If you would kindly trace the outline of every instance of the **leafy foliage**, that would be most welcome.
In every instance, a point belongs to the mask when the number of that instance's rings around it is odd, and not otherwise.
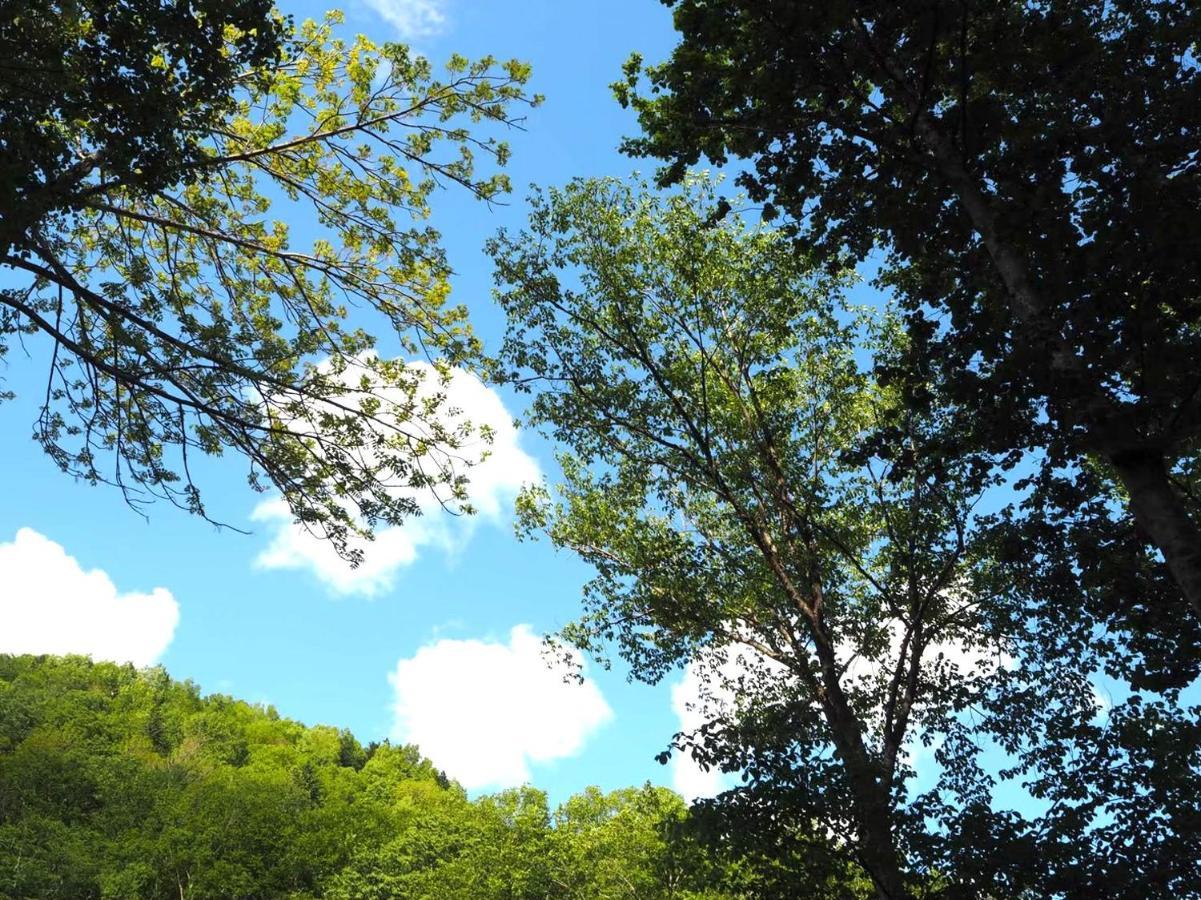
[[[528,418],[560,443],[564,481],[555,496],[535,490],[522,501],[524,523],[589,561],[598,573],[585,589],[585,615],[561,637],[602,658],[614,646],[635,677],[652,682],[684,663],[701,679],[701,727],[675,737],[674,746],[705,766],[742,774],[745,784],[714,802],[706,815],[711,832],[780,868],[759,870],[759,889],[768,897],[791,877],[845,891],[847,872],[864,872],[879,897],[1072,895],[1071,879],[1113,884],[1116,871],[1177,891],[1192,877],[1194,792],[1201,772],[1201,743],[1176,689],[1130,700],[1100,718],[1092,680],[1103,666],[1114,678],[1128,674],[1132,654],[1119,636],[1097,639],[1091,618],[1071,616],[1003,551],[1006,520],[977,512],[1002,486],[988,456],[958,450],[955,408],[919,377],[875,378],[873,367],[904,374],[907,343],[898,322],[848,307],[839,298],[848,276],[829,272],[780,231],[746,227],[703,177],[689,176],[678,193],[658,197],[636,182],[580,181],[535,197],[528,232],[493,242],[500,296],[511,324],[501,360],[533,395]],[[1051,808],[1037,817],[994,807],[999,783],[1021,784]],[[913,758],[931,746],[932,788],[919,791]],[[906,458],[887,463],[875,451],[898,444]],[[1135,788],[1125,772],[1157,772]]]
[[[14,148],[0,232],[0,263],[19,279],[0,293],[0,336],[43,335],[49,372],[35,437],[64,471],[88,480],[118,484],[135,506],[156,496],[207,517],[188,456],[235,451],[248,459],[253,487],[280,490],[298,519],[354,559],[346,540],[416,512],[421,494],[434,490],[445,503],[465,509],[462,447],[469,425],[443,422],[440,375],[376,352],[378,334],[410,356],[423,352],[442,368],[472,361],[479,351],[461,308],[448,306],[449,270],[436,233],[423,224],[436,188],[453,184],[487,201],[508,190],[503,175],[477,173],[478,156],[503,166],[509,151],[487,128],[516,125],[514,107],[537,101],[523,91],[529,68],[515,61],[450,59],[443,79],[404,46],[335,37],[338,15],[293,27],[259,2],[181,4],[33,3],[6,7],[3,54],[20,75],[3,86],[3,143]]]
[[[194,684],[174,682],[159,668],[144,671],[77,658],[0,657],[0,897],[13,898],[345,898],[573,898],[715,900],[745,896],[740,865],[702,847],[690,833],[684,801],[665,789],[648,786],[606,794],[591,788],[550,813],[544,793],[527,787],[471,801],[413,748],[374,744],[364,748],[347,731],[299,725],[265,709],[217,695],[202,697]]]
[[[201,0],[188,6],[145,0],[114,4],[92,0],[66,0],[62,2],[17,2],[6,4],[3,14],[4,79],[0,87],[0,128],[6,153],[0,165],[0,209],[4,209],[3,246],[6,252],[20,233],[52,210],[68,208],[84,172],[102,158],[108,177],[149,191],[168,187],[205,155],[201,138],[235,108],[234,92],[249,71],[278,64],[287,32],[285,20],[272,14],[271,0]]]
[[[665,181],[677,181],[702,155],[720,164],[735,156],[751,162],[738,179],[770,215],[779,211],[831,261],[884,249],[889,262],[881,282],[898,290],[908,308],[914,360],[943,378],[964,412],[960,429],[973,445],[1004,455],[1034,449],[1056,485],[1040,484],[1033,514],[1067,515],[1098,500],[1128,507],[1124,517],[1078,519],[1074,539],[1084,554],[1149,544],[1162,553],[1177,587],[1166,596],[1158,588],[1135,602],[1163,610],[1157,634],[1169,636],[1185,598],[1201,616],[1201,534],[1196,486],[1201,404],[1195,361],[1201,337],[1201,226],[1195,213],[1201,194],[1201,74],[1196,55],[1201,9],[1185,0],[946,2],[829,3],[804,0],[669,0],[682,39],[669,60],[644,72],[634,57],[617,95],[637,110],[645,132],[624,145],[632,153],[666,158]],[[1155,551],[1126,554],[1124,565],[1141,569],[1158,564]],[[1063,489],[1085,469],[1094,470],[1070,491]],[[1116,625],[1123,617],[1118,604],[1109,604]]]

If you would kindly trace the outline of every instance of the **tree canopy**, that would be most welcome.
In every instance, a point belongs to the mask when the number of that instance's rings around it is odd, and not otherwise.
[[[1083,553],[1139,543],[1161,553],[1177,587],[1154,598],[1168,621],[1180,620],[1180,596],[1201,616],[1201,535],[1196,486],[1201,400],[1195,362],[1201,341],[1201,227],[1195,214],[1201,195],[1201,77],[1195,52],[1201,14],[1194,2],[1143,0],[1070,3],[986,2],[813,3],[806,0],[664,0],[673,10],[681,41],[666,62],[645,69],[632,58],[617,95],[636,109],[645,132],[624,144],[629,153],[665,158],[664,182],[678,181],[699,158],[748,160],[738,179],[769,216],[778,212],[832,261],[882,251],[888,261],[880,282],[897,290],[909,310],[913,354],[947,381],[965,412],[961,429],[978,445],[1002,456],[1032,451],[1043,467],[1036,516],[1087,514],[1074,533]],[[1134,520],[1102,510],[1096,499],[1126,505]],[[1147,568],[1135,555],[1126,566]]]
[[[438,416],[445,367],[472,361],[479,350],[461,307],[448,306],[449,270],[436,233],[424,224],[436,189],[449,184],[487,200],[508,189],[503,175],[477,171],[478,157],[503,166],[509,150],[488,125],[514,126],[518,107],[536,100],[523,91],[529,69],[516,61],[450,59],[444,78],[402,45],[336,37],[337,16],[294,26],[260,0],[187,4],[149,0],[125,4],[82,2],[8,4],[3,31],[2,137],[6,148],[0,262],[9,275],[0,294],[0,333],[5,343],[37,333],[48,375],[34,436],[64,471],[89,481],[117,484],[134,506],[156,496],[208,517],[188,457],[232,451],[246,458],[253,487],[279,490],[299,520],[353,558],[347,538],[412,514],[429,490],[454,507],[465,507],[466,427]],[[405,362],[424,353],[435,368]]]
[[[1129,652],[1122,640],[1091,643],[1092,621],[1038,615],[1040,597],[1003,551],[1004,522],[975,510],[1001,483],[986,454],[954,452],[955,411],[931,385],[920,415],[905,400],[918,385],[873,377],[874,364],[900,365],[908,345],[897,320],[847,306],[839,297],[850,276],[828,270],[778,230],[746,227],[703,177],[689,176],[680,192],[660,197],[638,184],[584,180],[534,197],[529,231],[495,240],[499,299],[511,322],[500,360],[532,395],[528,420],[557,441],[564,479],[555,495],[528,493],[523,502],[525,524],[594,565],[597,575],[585,588],[585,615],[560,637],[602,659],[614,646],[637,678],[653,682],[685,664],[703,681],[702,727],[676,736],[676,750],[746,781],[713,804],[718,832],[806,857],[811,884],[852,862],[869,876],[879,897],[1071,895],[1075,885],[1160,884],[1167,892],[1188,883],[1194,840],[1185,822],[1198,808],[1184,797],[1197,783],[1199,752],[1194,715],[1175,706],[1179,689],[1133,697],[1100,719],[1094,680],[1103,669],[1119,677]],[[995,806],[997,785],[1018,782],[1052,807],[1037,817]],[[933,745],[934,787],[919,789],[913,758]],[[910,459],[893,464],[873,453],[885,433],[908,449]],[[1157,775],[1133,792],[1121,772],[1152,769]],[[1138,728],[1158,729],[1164,743],[1145,741]]]
[[[297,520],[355,564],[375,527],[400,524],[430,501],[470,512],[466,479],[491,435],[447,407],[449,380],[465,367],[526,393],[524,421],[558,445],[559,479],[518,498],[518,534],[545,536],[592,566],[580,616],[551,639],[567,661],[622,659],[634,679],[654,684],[682,670],[699,695],[663,753],[727,775],[733,787],[690,806],[666,788],[588,789],[557,806],[531,786],[473,798],[410,745],[371,744],[146,671],[78,658],[0,657],[0,898],[674,898],[976,898],[1196,896],[1201,845],[1201,587],[1201,63],[1201,6],[1181,0],[835,0],[668,0],[681,40],[662,64],[631,58],[614,90],[642,125],[624,151],[665,162],[656,180],[583,179],[533,193],[526,227],[488,242],[506,337],[490,359],[450,294],[450,266],[429,216],[443,187],[489,202],[508,192],[506,133],[534,103],[527,64],[452,56],[441,71],[403,45],[342,38],[340,14],[297,24],[263,0],[15,0],[0,12],[0,357],[18,345],[45,367],[33,437],[67,475],[116,486],[134,508],[162,500],[214,522],[196,457],[239,455],[254,489],[279,491]],[[885,292],[869,307],[848,301],[860,268]],[[734,164],[737,194],[694,166]]]
[[[287,34],[287,21],[273,14],[270,0],[237,0],[231,3],[203,0],[188,7],[151,0],[115,4],[86,2],[9,3],[3,11],[4,79],[0,89],[0,127],[5,147],[0,208],[3,212],[2,250],[21,248],[30,232],[50,213],[70,209],[90,175],[102,166],[109,180],[151,191],[169,187],[205,156],[202,141],[235,107],[235,91],[250,72],[279,64]]]

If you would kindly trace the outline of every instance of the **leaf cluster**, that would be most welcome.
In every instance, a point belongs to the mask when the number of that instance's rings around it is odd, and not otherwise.
[[[456,511],[467,511],[463,473],[472,461],[464,442],[487,434],[439,415],[448,367],[477,362],[480,350],[460,307],[448,304],[450,271],[436,232],[426,224],[434,191],[450,185],[490,202],[509,188],[503,174],[480,171],[482,161],[503,167],[510,151],[493,131],[519,125],[514,108],[538,102],[524,90],[529,68],[516,61],[450,59],[443,78],[405,46],[337,36],[338,15],[293,26],[258,3],[189,5],[156,3],[120,4],[110,14],[71,5],[77,17],[21,12],[18,26],[52,31],[61,42],[59,58],[83,85],[120,73],[124,103],[141,114],[106,124],[90,113],[54,118],[68,161],[55,171],[38,162],[4,218],[0,263],[18,278],[0,293],[0,332],[6,343],[31,337],[47,362],[46,386],[33,436],[63,471],[91,482],[115,483],[135,507],[158,497],[208,518],[192,469],[196,458],[231,451],[246,458],[252,487],[280,492],[299,521],[357,562],[351,539],[413,514],[429,494]],[[145,27],[145,40],[110,50],[126,31]],[[110,111],[118,101],[99,95],[97,110]],[[156,109],[160,93],[177,109]],[[144,153],[157,160],[152,172],[140,161]],[[35,40],[26,55],[49,51]],[[435,366],[404,364],[422,356]]]

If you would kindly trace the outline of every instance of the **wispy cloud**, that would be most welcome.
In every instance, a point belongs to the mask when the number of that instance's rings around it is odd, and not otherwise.
[[[148,593],[119,591],[109,576],[101,569],[86,570],[60,545],[28,527],[20,529],[13,541],[0,545],[0,653],[82,654],[105,660],[148,666],[157,660],[171,642],[179,618],[178,605],[169,591],[158,586]]]
[[[364,0],[367,6],[394,27],[399,37],[409,41],[433,37],[444,32],[449,27],[448,0]]]
[[[525,624],[512,629],[508,642],[443,639],[420,648],[414,656],[400,660],[390,677],[394,692],[394,739],[417,744],[423,754],[469,789],[518,786],[530,779],[529,764],[567,758],[580,753],[593,733],[613,717],[610,707],[593,681],[564,679],[569,669],[548,665],[540,638]]]

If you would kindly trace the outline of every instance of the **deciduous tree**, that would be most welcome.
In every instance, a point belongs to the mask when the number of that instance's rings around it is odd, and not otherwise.
[[[336,16],[294,27],[261,0],[204,3],[63,1],[6,4],[0,34],[5,77],[0,88],[0,136],[6,149],[0,201],[0,264],[7,272],[0,298],[0,332],[5,346],[34,333],[48,374],[34,436],[64,471],[88,481],[116,483],[135,506],[155,496],[207,517],[190,461],[198,454],[234,452],[247,458],[253,487],[280,490],[299,520],[346,551],[347,538],[416,511],[421,494],[434,489],[447,504],[463,507],[463,429],[439,418],[441,379],[403,361],[423,353],[444,367],[472,360],[478,349],[461,308],[447,305],[449,269],[435,232],[424,224],[436,188],[450,184],[488,201],[508,188],[504,176],[477,171],[477,157],[503,165],[509,151],[488,128],[514,125],[529,71],[522,63],[452,58],[443,77],[403,46],[335,37]]]
[[[637,678],[653,683],[683,664],[698,683],[701,727],[676,735],[675,748],[705,766],[740,773],[746,782],[714,803],[717,833],[808,884],[848,890],[848,861],[868,874],[879,897],[1061,895],[1073,877],[1103,884],[1123,868],[1169,892],[1188,882],[1196,803],[1180,799],[1196,786],[1201,750],[1174,688],[1163,697],[1133,698],[1099,720],[1093,682],[1102,667],[1122,676],[1122,639],[1098,640],[1087,617],[1041,615],[1039,585],[1002,552],[1005,527],[980,513],[1001,487],[988,455],[956,449],[954,409],[917,373],[880,382],[874,366],[904,372],[906,341],[899,321],[845,305],[846,272],[833,274],[780,231],[746,227],[706,180],[690,175],[680,192],[659,197],[637,184],[584,180],[534,197],[529,231],[495,240],[499,299],[510,318],[502,372],[532,393],[528,419],[560,444],[563,482],[556,493],[529,492],[520,504],[525,524],[595,566],[582,615],[560,638],[604,659],[615,649]],[[1019,779],[1053,806],[1043,817],[1016,811]],[[1153,770],[1163,775],[1138,789],[1121,772]],[[914,759],[927,754],[929,790],[918,790]],[[908,458],[886,463],[875,448],[900,443]],[[1130,723],[1138,721],[1157,734],[1141,739]],[[1171,823],[1152,831],[1134,823],[1150,819]],[[763,891],[788,882],[763,877]]]
[[[705,765],[743,769],[779,785],[783,767],[804,798],[807,819],[837,835],[871,875],[882,898],[909,896],[897,816],[897,793],[906,775],[903,748],[920,722],[947,714],[950,697],[965,690],[953,670],[932,668],[929,661],[940,642],[990,648],[972,600],[980,558],[965,529],[978,478],[954,461],[934,461],[897,478],[887,468],[848,459],[859,438],[898,413],[894,397],[877,386],[855,361],[872,330],[836,298],[847,276],[819,276],[812,260],[779,234],[714,223],[715,196],[704,182],[662,201],[617,182],[580,182],[535,200],[529,234],[495,243],[501,301],[511,321],[502,359],[535,390],[529,417],[565,446],[561,499],[548,507],[527,497],[526,515],[598,569],[586,592],[587,615],[565,637],[593,653],[614,640],[638,677],[654,681],[683,661],[701,668],[711,703],[732,692],[738,710],[679,743]]]
[[[749,161],[739,178],[753,198],[781,211],[832,260],[884,250],[890,263],[883,282],[899,290],[911,314],[912,349],[951,384],[976,446],[1003,453],[1036,449],[1062,482],[1041,492],[1062,514],[1099,498],[1126,505],[1143,541],[1161,552],[1181,595],[1201,616],[1201,531],[1196,484],[1201,423],[1201,383],[1196,364],[1201,345],[1201,159],[1201,74],[1196,55],[1201,9],[1187,0],[1090,0],[1072,3],[957,0],[839,3],[799,0],[667,0],[682,38],[668,61],[646,70],[650,87],[640,86],[641,62],[633,58],[618,96],[637,109],[645,134],[626,142],[627,151],[667,159],[664,181],[675,181],[702,155],[720,164],[733,157]],[[1097,521],[1093,547],[1113,543],[1114,525]],[[1162,617],[1178,621],[1184,611],[1173,601]]]

